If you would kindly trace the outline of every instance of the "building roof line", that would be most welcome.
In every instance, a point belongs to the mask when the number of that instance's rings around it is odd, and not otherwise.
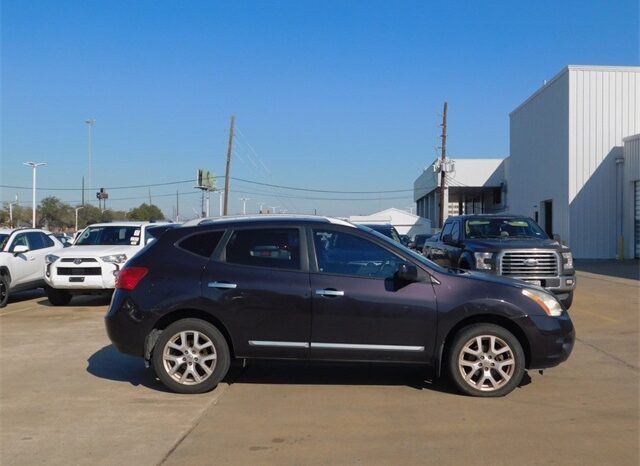
[[[556,74],[552,78],[548,80],[524,101],[508,114],[510,117],[549,87],[566,73],[570,71],[599,71],[640,72],[640,66],[632,66],[586,65],[568,65],[564,67]]]

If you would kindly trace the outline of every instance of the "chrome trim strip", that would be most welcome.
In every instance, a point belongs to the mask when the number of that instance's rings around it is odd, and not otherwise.
[[[300,348],[309,348],[309,343],[305,342],[300,342],[278,341],[266,341],[250,340],[249,343],[250,346],[265,347],[277,347]]]
[[[316,290],[316,295],[325,296],[344,296],[344,291],[338,290],[322,289]]]
[[[237,284],[224,282],[219,282],[215,281],[217,282],[209,282],[208,285],[209,288],[228,289],[233,289],[237,288]]]
[[[367,350],[377,350],[400,351],[416,351],[414,352],[424,351],[424,346],[415,346],[393,345],[356,344],[332,343],[325,343],[311,342],[311,348],[332,349],[344,349]]]

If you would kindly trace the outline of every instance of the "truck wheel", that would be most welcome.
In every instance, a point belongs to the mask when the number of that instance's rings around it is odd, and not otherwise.
[[[208,322],[199,319],[187,318],[178,321],[168,326],[160,335],[155,345],[152,356],[153,366],[158,377],[163,384],[174,392],[190,394],[207,392],[215,388],[228,372],[230,365],[230,352],[226,340],[219,330]]]
[[[464,328],[457,333],[448,352],[447,367],[452,380],[457,389],[464,394],[480,397],[497,397],[506,395],[515,389],[519,384],[524,374],[525,366],[525,359],[523,350],[517,338],[505,328],[492,324],[475,324]]]
[[[54,306],[63,306],[68,305],[72,297],[70,292],[63,290],[53,288],[49,286],[45,286],[45,292],[50,303]]]
[[[571,307],[573,300],[574,291],[571,291],[565,299],[561,300],[562,303],[567,310]]]
[[[5,275],[0,275],[0,309],[6,306],[8,301],[9,293],[9,278]]]

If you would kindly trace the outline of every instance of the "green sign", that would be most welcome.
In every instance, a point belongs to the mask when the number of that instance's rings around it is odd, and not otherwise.
[[[216,177],[214,173],[203,169],[199,169],[197,173],[197,188],[201,189],[210,190],[214,190],[216,187]]]

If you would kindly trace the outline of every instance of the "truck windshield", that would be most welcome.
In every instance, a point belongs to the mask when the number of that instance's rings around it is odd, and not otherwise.
[[[531,238],[548,239],[547,234],[532,220],[526,217],[520,218],[508,218],[493,217],[489,218],[473,218],[465,221],[465,237],[470,239],[491,238],[500,238],[504,239],[515,238]]]
[[[101,245],[129,245],[136,246],[140,244],[141,227],[132,226],[97,226],[95,227],[89,227],[85,229],[75,243],[78,246]]]

